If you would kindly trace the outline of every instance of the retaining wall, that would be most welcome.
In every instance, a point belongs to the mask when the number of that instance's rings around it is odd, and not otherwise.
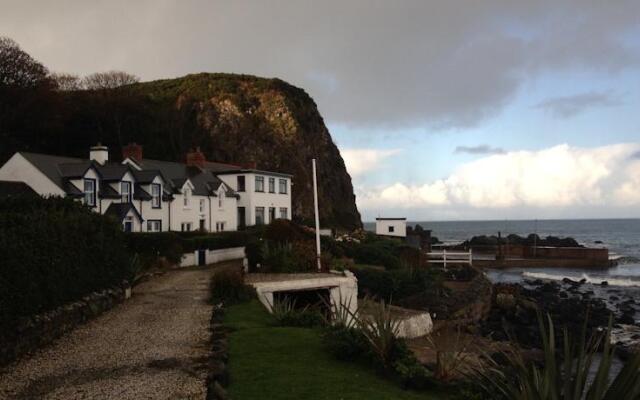
[[[79,301],[67,304],[45,313],[23,318],[19,321],[13,336],[6,331],[0,337],[0,365],[6,364],[51,343],[69,331],[121,303],[131,295],[131,289],[127,284],[122,287],[116,287],[93,293],[84,297]]]

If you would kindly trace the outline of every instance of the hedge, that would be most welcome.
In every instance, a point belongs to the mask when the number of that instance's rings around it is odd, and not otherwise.
[[[110,218],[93,212],[79,203],[69,199],[55,198],[0,198],[0,331],[9,335],[19,318],[47,311],[66,303],[75,301],[92,292],[119,284],[132,276],[132,266],[120,224]]]
[[[142,233],[129,233],[126,235],[127,241],[127,246],[132,254],[137,254],[143,266],[147,268],[156,262],[159,257],[163,257],[171,263],[176,264],[180,262],[183,254],[193,252],[200,249],[214,250],[228,248],[246,246],[248,242],[252,240],[254,235],[253,231],[230,231],[216,233],[204,234],[201,232],[192,232],[188,233],[176,232]]]

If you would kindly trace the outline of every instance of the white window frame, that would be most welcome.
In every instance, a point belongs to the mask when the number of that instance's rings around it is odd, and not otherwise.
[[[190,207],[190,201],[191,191],[189,188],[185,188],[183,192],[183,208],[185,208],[185,209]]]
[[[205,201],[204,199],[200,199],[199,202],[199,211],[200,213],[204,213],[205,211]]]
[[[96,206],[96,188],[97,184],[96,179],[85,178],[83,183],[84,195],[84,201],[87,206],[94,207]],[[87,184],[91,184],[92,189],[88,191]]]
[[[150,232],[161,232],[162,230],[162,221],[160,220],[147,220],[147,231]]]
[[[283,219],[288,219],[288,209],[285,207],[281,207],[279,208],[280,218]]]
[[[282,194],[288,194],[288,184],[287,179],[285,179],[281,178],[280,180],[279,178],[279,193]]]
[[[271,193],[275,193],[275,188],[276,190],[275,183],[276,179],[273,177],[269,177],[268,180],[268,192]]]
[[[161,184],[156,183],[152,183],[151,186],[152,204],[152,208],[156,209],[160,209],[162,206],[162,189]]]
[[[121,202],[126,203],[132,203],[133,192],[132,187],[133,187],[132,182],[128,181],[121,181],[120,187],[121,197]],[[127,189],[125,192],[125,188]]]
[[[262,225],[266,224],[265,217],[265,207],[255,207],[255,225]],[[260,210],[261,212],[261,220],[259,223],[258,219],[258,215]]]
[[[259,192],[262,193],[265,191],[264,184],[264,176],[257,175],[256,177],[255,175],[255,192]]]

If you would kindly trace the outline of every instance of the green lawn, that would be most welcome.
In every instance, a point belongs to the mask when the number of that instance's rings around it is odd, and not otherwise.
[[[356,363],[342,362],[335,360],[322,346],[319,329],[280,327],[273,326],[271,317],[255,299],[251,302],[234,306],[228,308],[224,324],[237,330],[229,335],[230,349],[230,357],[229,364],[231,379],[229,394],[235,400],[272,399],[340,400],[415,399],[439,399],[447,396],[430,393],[407,391],[402,389],[392,382],[379,377],[373,369]]]

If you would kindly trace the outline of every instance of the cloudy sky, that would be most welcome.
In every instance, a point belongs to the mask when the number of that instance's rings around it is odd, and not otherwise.
[[[146,80],[178,76],[199,71],[246,73],[281,78],[306,89],[316,101],[352,175],[359,205],[365,221],[379,216],[401,216],[426,220],[544,218],[640,217],[640,1],[630,1],[373,1],[176,1],[0,1],[0,34],[14,38],[22,47],[54,71],[82,74],[113,69],[127,70]]]

